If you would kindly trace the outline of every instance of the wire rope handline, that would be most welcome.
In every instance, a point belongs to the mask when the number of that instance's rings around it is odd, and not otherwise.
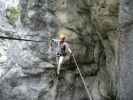
[[[1,36],[0,35],[0,39],[15,40],[21,41],[25,41],[36,42],[47,42],[47,40],[43,41],[45,40],[41,41],[40,41],[29,39],[22,38],[14,37]]]
[[[46,37],[45,36],[44,40],[36,40],[23,38],[15,37],[10,37],[4,36],[0,36],[0,39],[7,40],[14,40],[21,41],[34,42],[39,42],[37,43],[41,42],[39,43],[44,42],[48,42],[48,38]],[[81,44],[77,42],[65,41],[66,42],[70,43],[71,44]]]
[[[75,57],[73,53],[72,56],[74,60],[76,67],[79,73],[83,83],[88,96],[89,100],[93,100],[91,94],[91,93],[88,88],[84,78],[81,72],[77,62]]]

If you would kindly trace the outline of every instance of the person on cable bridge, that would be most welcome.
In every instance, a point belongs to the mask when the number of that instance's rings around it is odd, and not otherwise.
[[[58,64],[57,69],[57,73],[59,76],[60,72],[61,66],[63,62],[64,58],[67,54],[66,50],[68,50],[68,51],[71,55],[72,51],[72,49],[71,51],[69,44],[64,40],[66,39],[65,35],[60,35],[59,39],[51,39],[52,41],[57,43],[58,44],[56,53],[57,59],[57,66]],[[52,44],[50,40],[49,49],[49,50],[53,50],[50,48],[52,48]]]

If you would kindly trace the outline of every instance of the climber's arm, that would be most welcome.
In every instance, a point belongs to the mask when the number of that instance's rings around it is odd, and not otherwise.
[[[68,50],[71,55],[72,53],[72,51],[69,47]]]
[[[67,49],[70,54],[72,54],[72,51],[68,43],[65,44]]]
[[[56,39],[52,39],[52,41],[57,43],[61,40]]]

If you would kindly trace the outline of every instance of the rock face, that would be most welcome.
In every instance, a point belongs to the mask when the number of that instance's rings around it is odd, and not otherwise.
[[[2,36],[14,37],[21,38],[30,39],[45,42],[12,41],[14,40],[0,40],[0,67],[1,71],[0,88],[0,94],[1,100],[89,100],[81,79],[79,75],[73,60],[69,54],[66,58],[62,67],[61,73],[57,78],[56,71],[56,59],[54,55],[50,60],[47,53],[48,49],[48,32],[52,32],[52,37],[55,38],[62,34],[66,35],[66,39],[71,43],[70,45],[77,60],[82,73],[84,77],[93,100],[116,100],[117,84],[117,53],[119,32],[118,31],[118,0],[52,0],[10,0],[8,1],[0,0],[4,6],[0,11],[4,14],[0,18],[0,31]]]
[[[120,70],[120,77],[119,82],[120,80],[119,87],[119,99],[122,100],[132,100],[133,96],[132,94],[133,90],[132,88],[133,86],[133,80],[132,82],[133,77],[131,76],[133,76],[132,69],[133,71],[132,64],[133,66],[132,57],[133,57],[132,42],[133,33],[132,26],[133,26],[132,22],[133,12],[132,14],[133,10],[132,4],[133,6],[133,1],[131,0],[121,0],[120,13],[120,27],[121,31],[120,42],[120,54],[119,52],[120,56],[119,64]]]

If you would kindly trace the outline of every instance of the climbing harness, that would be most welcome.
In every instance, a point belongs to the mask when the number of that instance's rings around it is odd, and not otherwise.
[[[88,88],[86,84],[85,79],[84,79],[79,67],[75,57],[73,53],[72,56],[74,60],[76,67],[79,73],[83,83],[88,96],[89,100],[93,100],[91,94],[91,93]]]
[[[62,44],[57,48],[59,48],[59,52],[58,50],[57,55],[62,56],[66,56],[66,51],[65,53],[66,49],[66,46]]]

